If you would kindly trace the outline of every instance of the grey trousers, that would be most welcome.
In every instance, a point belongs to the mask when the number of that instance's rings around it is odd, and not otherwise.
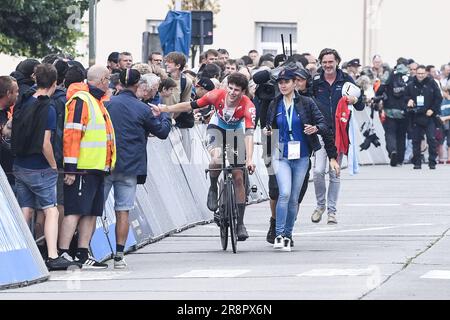
[[[317,207],[322,208],[328,208],[328,213],[336,213],[338,209],[336,209],[340,186],[340,177],[336,176],[335,172],[330,170],[327,154],[325,150],[323,141],[319,135],[319,138],[322,148],[315,153],[315,158],[313,168],[313,176],[316,199],[317,203]],[[327,192],[327,188],[325,178],[326,173],[329,173],[329,178],[328,195],[326,198]],[[338,162],[340,166],[342,162],[343,154],[338,154]]]

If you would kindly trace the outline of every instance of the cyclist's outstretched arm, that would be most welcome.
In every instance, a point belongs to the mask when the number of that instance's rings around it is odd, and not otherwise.
[[[191,102],[182,102],[177,104],[168,106],[166,105],[161,105],[155,106],[157,105],[151,105],[154,110],[161,112],[167,112],[171,113],[178,112],[187,112],[191,110],[192,109],[191,104]]]

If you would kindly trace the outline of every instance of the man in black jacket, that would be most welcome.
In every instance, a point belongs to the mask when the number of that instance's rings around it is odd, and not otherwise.
[[[433,79],[427,76],[426,69],[424,65],[417,66],[416,74],[412,81],[407,85],[406,92],[407,106],[409,111],[413,113],[412,125],[413,143],[413,159],[414,169],[421,169],[421,154],[420,145],[425,132],[427,139],[429,156],[428,163],[430,169],[436,169],[437,145],[435,134],[436,127],[435,122],[435,117],[440,114],[440,107],[442,100],[442,96],[439,87]]]
[[[398,64],[390,74],[386,82],[387,83],[382,83],[379,89],[376,93],[376,97],[383,97],[383,111],[385,115],[385,120],[383,124],[385,132],[386,148],[390,158],[390,165],[394,167],[398,164],[402,164],[405,154],[405,142],[407,129],[406,104],[405,95],[408,78],[408,68],[403,64]]]

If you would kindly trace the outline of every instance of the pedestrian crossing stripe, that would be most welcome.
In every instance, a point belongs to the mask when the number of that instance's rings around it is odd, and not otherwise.
[[[429,279],[439,279],[450,280],[450,270],[432,270],[428,272],[420,277],[420,278]]]
[[[312,270],[296,275],[299,277],[322,277],[343,276],[369,276],[373,274],[373,270],[369,269],[312,269]]]
[[[233,269],[223,270],[215,269],[217,270],[211,269],[207,269],[205,270],[194,270],[175,276],[175,278],[230,278],[239,276],[246,273],[250,272],[250,270],[239,270]]]

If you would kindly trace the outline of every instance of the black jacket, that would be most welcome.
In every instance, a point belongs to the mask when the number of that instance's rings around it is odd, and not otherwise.
[[[35,91],[29,91],[22,96],[21,104],[15,105],[12,126],[11,147],[13,155],[22,156],[28,156],[34,154],[38,154],[42,153],[44,137],[47,124],[49,108],[51,101],[48,96],[39,96],[36,102],[26,107],[23,106]]]
[[[313,96],[318,107],[324,117],[327,124],[334,134],[335,130],[335,116],[338,103],[342,96],[342,87],[347,82],[355,83],[352,77],[338,68],[335,82],[331,86],[325,79],[323,70],[314,76],[313,81]],[[354,109],[359,111],[364,110],[365,106],[362,100],[362,94],[354,106]]]
[[[55,92],[52,96],[51,99],[55,108],[56,112],[56,128],[55,133],[52,137],[52,143],[55,160],[57,164],[58,168],[63,168],[64,161],[63,152],[63,135],[64,131],[65,109],[65,105],[67,101],[66,95],[66,91],[61,89],[57,88]]]
[[[294,105],[301,118],[301,122],[304,124],[308,124],[317,126],[318,132],[322,137],[325,145],[325,149],[329,158],[333,158],[337,159],[337,151],[334,142],[333,134],[330,130],[322,114],[313,99],[308,97],[302,96],[295,92]],[[276,116],[276,112],[278,104],[283,97],[281,94],[273,100],[269,106],[267,114],[267,124],[272,128],[277,129]],[[309,149],[312,153],[321,149],[321,146],[317,134],[313,134],[311,135],[306,135]]]
[[[439,115],[442,100],[442,96],[439,88],[436,82],[431,78],[427,77],[420,83],[415,76],[414,78],[407,86],[405,96],[407,102],[411,99],[415,102],[417,106],[417,97],[421,95],[424,96],[424,107],[415,109],[417,110],[416,114],[425,114],[427,110],[431,110],[434,112],[433,116]]]
[[[383,96],[384,93],[386,98],[383,101],[383,105],[385,109],[393,109],[406,110],[407,102],[406,97],[405,99],[406,88],[408,80],[406,82],[402,79],[404,75],[400,73],[391,72],[386,82],[380,86],[376,93],[376,96]],[[401,87],[396,83],[404,81],[404,87]],[[394,84],[396,87],[396,91],[404,91],[402,92],[398,92],[394,94]]]

